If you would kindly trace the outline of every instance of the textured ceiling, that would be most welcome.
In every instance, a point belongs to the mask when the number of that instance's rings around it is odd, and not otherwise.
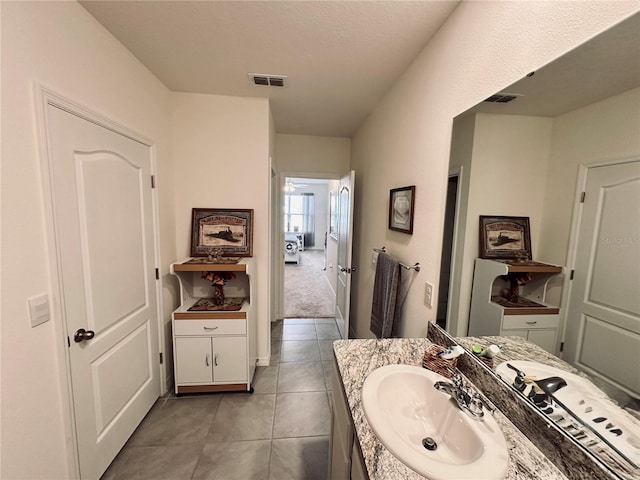
[[[377,103],[409,65],[455,8],[459,1],[116,1],[91,0],[79,2],[172,91],[269,98],[277,133],[351,137]],[[279,88],[251,85],[247,73],[287,75],[287,87]]]
[[[640,14],[635,14],[538,70],[530,77],[526,77],[505,88],[500,92],[522,95],[508,103],[481,103],[467,112],[476,112],[544,116],[554,117],[638,87],[640,86]]]
[[[302,0],[273,1],[131,1],[92,0],[79,2],[172,91],[269,98],[278,133],[351,137],[377,103],[445,21],[459,2],[431,0],[306,1]],[[496,113],[555,116],[640,86],[640,13],[581,46],[503,90],[523,95],[509,104],[482,104],[471,110]],[[251,85],[247,73],[287,75],[287,87],[279,88]]]

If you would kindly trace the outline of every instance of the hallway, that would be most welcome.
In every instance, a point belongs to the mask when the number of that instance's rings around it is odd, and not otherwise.
[[[305,250],[299,253],[300,257],[299,263],[285,263],[284,270],[284,309],[283,314],[284,318],[330,318],[335,316],[335,295],[325,272],[325,252],[321,250]]]
[[[266,480],[325,480],[327,476],[330,423],[330,396],[333,359],[333,341],[340,338],[334,318],[298,318],[272,322],[272,359],[270,367],[258,367],[254,379],[254,393],[225,393],[176,397],[173,393],[159,399],[103,476],[102,480],[128,479],[133,478],[179,480],[183,479]]]

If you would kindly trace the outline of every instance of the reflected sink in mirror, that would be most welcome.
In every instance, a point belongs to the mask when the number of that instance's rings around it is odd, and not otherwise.
[[[526,383],[521,393],[560,427],[581,443],[591,450],[602,448],[603,441],[628,463],[635,468],[640,467],[640,422],[611,401],[607,395],[588,379],[554,367],[537,362],[525,361],[508,361],[498,365],[494,371],[507,383],[513,386],[517,373],[514,368],[526,374]],[[553,398],[549,399],[538,389],[538,394],[534,396],[536,380],[540,381],[552,377],[561,377],[567,384],[553,393]]]
[[[494,418],[487,412],[481,419],[475,419],[461,410],[457,403],[447,394],[436,389],[433,385],[439,381],[450,382],[447,378],[423,368],[409,365],[388,365],[372,371],[364,382],[362,390],[362,405],[366,418],[377,437],[386,448],[404,464],[418,473],[432,480],[465,480],[496,480],[504,478],[507,471],[509,455],[505,438]]]

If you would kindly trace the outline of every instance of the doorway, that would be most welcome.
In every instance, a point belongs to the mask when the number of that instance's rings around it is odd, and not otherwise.
[[[439,326],[446,330],[448,326],[448,303],[451,279],[455,232],[458,192],[460,173],[460,169],[455,169],[449,173],[446,201],[442,248],[438,298],[436,321]]]
[[[333,253],[329,232],[330,218],[330,192],[336,179],[285,176],[282,198],[282,229],[284,237],[283,248],[284,268],[282,318],[315,318],[334,317],[335,303],[335,288],[332,279],[335,263],[332,259]]]
[[[70,445],[77,460],[76,469],[81,478],[99,478],[160,395],[160,376],[158,318],[158,281],[156,277],[155,223],[151,177],[153,172],[152,147],[131,133],[42,89],[43,124],[47,145],[46,167],[50,182],[50,198],[53,217],[50,234],[55,253],[56,266],[52,276],[62,306],[59,318],[61,329],[66,335],[65,363],[69,392],[69,426],[73,436]]]

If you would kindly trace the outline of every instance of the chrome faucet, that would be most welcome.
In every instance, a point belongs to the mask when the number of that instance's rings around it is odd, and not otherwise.
[[[450,395],[456,402],[460,408],[462,410],[473,418],[478,419],[482,418],[484,415],[483,407],[486,407],[492,413],[495,409],[478,393],[471,393],[470,389],[465,385],[461,374],[455,371],[451,378],[451,383],[442,381],[438,381],[434,383],[434,388]]]

